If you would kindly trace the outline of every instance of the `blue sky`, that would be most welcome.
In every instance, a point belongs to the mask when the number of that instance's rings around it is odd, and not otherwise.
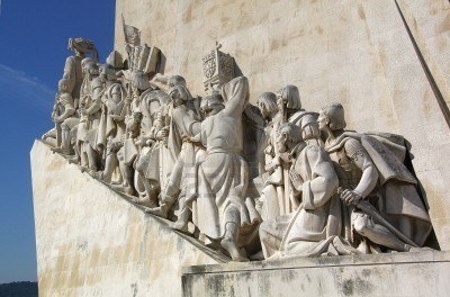
[[[115,0],[0,0],[0,133],[2,137],[0,151],[0,163],[3,167],[0,174],[0,283],[24,280],[36,280],[36,259],[30,166],[29,161],[29,152],[35,139],[52,127],[50,115],[57,84],[62,75],[65,59],[70,53],[67,49],[67,41],[69,37],[85,37],[94,41],[99,51],[102,62],[113,47]]]

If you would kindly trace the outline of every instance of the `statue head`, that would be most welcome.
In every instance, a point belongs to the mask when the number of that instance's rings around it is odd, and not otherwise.
[[[327,126],[331,131],[342,130],[346,127],[346,125],[343,106],[339,103],[332,103],[321,109],[317,121],[321,130],[325,130]]]
[[[87,53],[92,53],[92,58],[96,61],[98,61],[98,53],[96,48],[93,42],[90,40],[82,38],[69,38],[68,43],[68,50],[72,51],[78,56],[84,57]]]
[[[121,54],[118,52],[114,50],[109,55],[106,60],[106,63],[112,66],[113,68],[118,69],[122,69],[124,65],[123,59]]]
[[[186,87],[181,85],[178,85],[173,87],[169,90],[169,94],[175,107],[182,105],[187,101],[191,99],[191,95]]]
[[[290,151],[299,143],[303,141],[302,136],[301,128],[291,123],[284,123],[279,129],[277,142],[278,148],[281,153]]]
[[[64,79],[59,80],[58,83],[58,92],[61,93],[69,92],[69,84],[70,84],[69,80],[62,78]]]
[[[99,71],[98,72],[98,67],[95,61],[90,57],[86,57],[81,61],[81,65],[83,74],[84,75],[90,74],[91,76],[94,75],[98,75]]]
[[[110,65],[108,64],[101,64],[99,68],[99,74],[103,79],[111,81],[116,79],[117,78],[115,69]]]
[[[202,98],[200,106],[200,110],[203,117],[204,118],[214,115],[221,111],[224,107],[224,102],[222,97],[219,93],[215,93],[213,94]]]
[[[277,97],[274,93],[270,92],[264,92],[259,96],[257,100],[257,104],[261,112],[262,116],[266,119],[271,119],[275,116],[278,111],[277,101]]]
[[[150,88],[151,87],[149,82],[148,75],[142,71],[133,71],[131,75],[131,80],[133,87],[140,91],[144,91]]]
[[[169,78],[168,83],[169,88],[173,88],[177,86],[181,86],[186,87],[186,80],[180,75],[174,75]]]
[[[301,106],[302,107],[298,88],[296,86],[292,85],[286,85],[286,86],[278,91],[277,96],[277,103],[278,107],[280,110],[288,108],[289,109],[301,109]]]

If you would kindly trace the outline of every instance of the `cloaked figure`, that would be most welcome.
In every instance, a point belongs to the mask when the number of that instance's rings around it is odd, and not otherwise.
[[[432,228],[427,210],[417,188],[417,180],[404,164],[408,152],[406,148],[404,138],[398,135],[384,134],[361,134],[353,131],[343,130],[346,126],[343,106],[337,102],[327,106],[320,111],[318,120],[319,126],[328,136],[325,143],[325,148],[333,161],[339,178],[340,192],[340,197],[344,204],[343,212],[344,236],[363,253],[380,252],[389,250],[400,251],[409,251],[415,247],[422,247],[430,234]]]

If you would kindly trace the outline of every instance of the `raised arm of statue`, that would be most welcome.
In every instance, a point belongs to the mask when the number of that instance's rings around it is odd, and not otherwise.
[[[225,85],[222,94],[223,98],[226,103],[225,106],[224,113],[231,116],[241,116],[244,110],[244,109],[248,102],[249,98],[249,86],[248,79],[242,76],[234,79]]]

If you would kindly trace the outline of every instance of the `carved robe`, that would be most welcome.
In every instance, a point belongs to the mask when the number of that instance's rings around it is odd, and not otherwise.
[[[201,147],[187,140],[200,132],[200,122],[194,109],[193,109],[189,98],[183,105],[173,108],[171,114],[171,118],[168,145],[174,164],[167,183],[164,189],[163,199],[170,204],[174,204],[178,198],[193,195],[195,183],[194,181],[196,156]]]
[[[361,169],[355,166],[353,158],[360,158],[369,164],[373,164],[376,168],[379,176],[377,186],[367,198],[378,210],[380,214],[401,232],[415,242],[422,247],[432,229],[428,213],[416,187],[417,181],[404,164],[407,151],[402,137],[397,135],[375,135],[359,134],[355,132],[346,131],[331,143],[327,143],[325,148],[335,163],[341,187],[351,189],[357,186],[362,174]],[[355,245],[359,243],[351,229],[351,210],[346,207],[344,218],[344,223],[347,231],[346,238],[353,241]]]
[[[144,139],[151,139],[156,142],[151,146],[144,146],[141,151],[135,163],[135,167],[145,178],[159,182],[161,181],[160,171],[163,170],[163,177],[164,175],[165,161],[171,161],[170,158],[162,158],[163,153],[169,154],[169,152],[164,145],[164,141],[158,141],[155,137],[158,132],[165,126],[165,120],[167,104],[169,100],[168,95],[162,91],[156,90],[148,90],[141,95],[142,99],[140,103],[140,111],[142,112],[143,116],[141,123],[141,133],[140,137]]]
[[[282,121],[281,116],[279,113],[265,130],[268,136],[268,144],[265,150],[266,167],[269,171],[270,175],[267,180],[262,192],[263,205],[262,212],[264,219],[269,220],[276,218],[278,216],[289,214],[296,210],[298,205],[290,199],[290,188],[289,179],[287,173],[289,169],[287,164],[283,161],[280,161],[280,155],[277,151],[278,131]],[[302,134],[302,139],[307,143],[317,145],[321,145],[320,134],[320,130],[316,127],[312,127],[316,122],[318,114],[313,112],[307,112],[303,110],[298,110],[289,116],[288,122],[301,128]],[[274,163],[279,165],[273,165]]]
[[[287,216],[282,216],[262,224],[260,230],[260,236],[265,258],[295,256],[317,256],[323,254],[348,254],[356,251],[351,248],[350,244],[345,242],[339,237],[342,225],[340,199],[335,195],[338,184],[338,178],[335,172],[331,161],[326,152],[320,147],[302,142],[295,149],[297,156],[291,170],[300,177],[302,184],[301,198],[302,202],[297,211]]]
[[[201,140],[207,150],[205,159],[199,164],[198,175],[197,199],[193,201],[192,207],[194,224],[198,227],[203,234],[212,239],[221,239],[225,233],[225,225],[230,222],[236,223],[241,226],[241,235],[238,241],[238,245],[242,246],[252,239],[248,235],[260,219],[251,199],[246,197],[249,180],[249,173],[248,164],[242,156],[243,148],[243,136],[242,115],[248,100],[248,80],[244,77],[237,77],[224,86],[223,95],[226,102],[225,108],[217,114],[206,118],[201,125]],[[234,206],[239,212],[239,218],[231,218],[227,216],[227,209]],[[246,232],[248,237],[244,238]]]
[[[82,71],[81,62],[83,58],[79,56],[69,56],[65,62],[63,78],[68,80],[69,84],[68,88],[70,92],[75,103],[74,107],[77,108],[78,104],[78,100],[80,99],[80,92],[81,86],[83,82],[83,75]]]

